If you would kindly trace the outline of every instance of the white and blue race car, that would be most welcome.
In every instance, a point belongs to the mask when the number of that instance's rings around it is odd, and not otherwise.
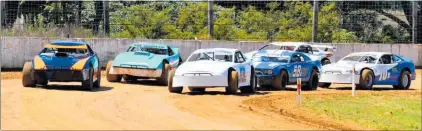
[[[313,60],[303,53],[299,52],[284,50],[260,50],[252,56],[253,66],[255,69],[255,73],[258,79],[258,83],[259,87],[266,86],[271,86],[277,90],[281,90],[286,88],[286,85],[293,84],[297,84],[297,78],[301,78],[303,82],[303,90],[316,90],[318,85],[319,74],[321,67],[321,63],[317,60]]]
[[[332,56],[333,56],[333,53],[336,48],[332,46],[326,45],[321,45],[313,44],[305,42],[273,42],[264,46],[260,49],[258,51],[260,50],[276,49],[283,50],[289,50],[291,51],[302,52],[313,60],[317,60],[321,62],[322,65],[330,64],[334,60]],[[257,51],[252,51],[253,52],[246,53],[245,56],[251,58],[250,56],[251,56],[257,52]]]
[[[355,52],[357,53],[352,53],[346,56],[334,64],[327,65],[322,67],[321,77],[319,81],[319,87],[329,87],[333,83],[352,83],[352,77],[355,77],[354,82],[357,86],[357,88],[364,89],[372,89],[373,85],[392,85],[396,89],[409,89],[411,84],[411,80],[415,80],[416,75],[415,68],[413,61],[409,58],[404,57],[389,53],[383,52]],[[353,64],[355,66],[353,69]]]

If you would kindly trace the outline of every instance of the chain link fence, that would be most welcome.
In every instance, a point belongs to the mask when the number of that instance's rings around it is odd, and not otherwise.
[[[1,1],[1,36],[48,37],[73,38],[105,38],[172,39],[222,40],[241,41],[312,41],[314,13],[313,8],[315,3],[311,1],[216,1],[212,2],[204,1],[106,1]],[[338,43],[422,43],[422,28],[417,28],[422,26],[422,13],[419,6],[422,2],[402,1],[319,1],[317,5],[317,19],[315,31],[316,35],[315,42]],[[211,19],[212,27],[208,26]]]

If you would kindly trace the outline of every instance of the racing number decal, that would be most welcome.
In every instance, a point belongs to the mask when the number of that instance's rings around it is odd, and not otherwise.
[[[241,83],[246,82],[246,72],[244,67],[240,67],[240,71],[239,74],[240,72],[239,77],[239,82]]]
[[[379,81],[386,80],[390,77],[390,73],[387,71],[382,71],[380,75]]]
[[[294,66],[293,77],[300,77],[301,75],[301,65],[296,65]]]

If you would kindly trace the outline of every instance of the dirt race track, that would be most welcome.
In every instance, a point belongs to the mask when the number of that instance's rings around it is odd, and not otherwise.
[[[168,93],[167,87],[155,85],[153,80],[141,80],[135,83],[110,83],[103,79],[101,88],[92,92],[82,90],[79,83],[51,83],[46,87],[24,88],[21,84],[20,74],[11,72],[2,72],[1,91],[1,129],[6,130],[26,130],[30,129],[47,130],[70,130],[93,129],[103,130],[110,129],[130,129],[134,130],[151,129],[163,129],[198,130],[202,129],[227,130],[249,130],[282,129],[286,130],[301,129],[336,129],[312,124],[302,120],[268,112],[258,110],[243,104],[244,101],[254,97],[260,97],[271,94],[295,94],[294,88],[288,91],[260,91],[256,94],[246,94],[228,95],[224,93],[224,88],[207,89],[207,93],[202,94],[192,93],[185,88],[183,94],[174,94]],[[319,88],[317,91],[305,92],[315,94],[322,93],[350,92],[350,90],[325,89]],[[418,79],[412,82],[412,91],[420,92],[421,86],[421,70],[418,70]],[[376,87],[384,91],[389,91],[389,86]],[[335,87],[344,88],[350,87],[350,85],[335,85]]]

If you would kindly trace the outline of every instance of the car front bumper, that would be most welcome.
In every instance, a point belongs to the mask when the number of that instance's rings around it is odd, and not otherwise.
[[[81,82],[89,79],[88,74],[89,76],[89,69],[85,69],[80,71],[74,70],[32,70],[31,77],[33,80],[44,81],[63,82]]]
[[[274,76],[270,75],[257,75],[257,79],[258,85],[272,85],[274,78]]]
[[[352,76],[354,76],[354,83],[357,84],[359,83],[360,75],[358,74],[354,74],[346,73],[348,74],[336,73],[321,73],[320,76],[319,82],[322,83],[342,83],[347,84],[352,83]]]
[[[175,87],[189,86],[194,87],[224,87],[228,86],[228,77],[219,75],[217,76],[185,76],[177,75],[173,77],[173,82],[172,86]]]
[[[143,77],[156,78],[160,77],[162,73],[162,70],[160,69],[148,69],[130,68],[112,67],[111,66],[109,73],[110,74],[127,75]]]

